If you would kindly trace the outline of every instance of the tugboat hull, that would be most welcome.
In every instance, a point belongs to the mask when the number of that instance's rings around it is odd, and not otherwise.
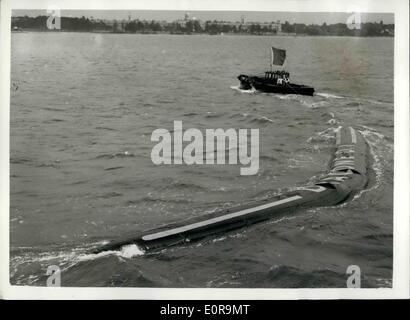
[[[240,82],[240,89],[245,90],[255,89],[255,90],[268,93],[291,94],[297,94],[304,95],[313,96],[314,92],[314,88],[307,86],[290,83],[276,84],[271,81],[258,77],[251,77],[244,75],[240,75],[238,78]]]

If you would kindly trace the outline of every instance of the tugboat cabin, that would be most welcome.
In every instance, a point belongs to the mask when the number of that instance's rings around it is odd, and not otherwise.
[[[265,74],[265,80],[269,80],[275,84],[282,84],[289,83],[289,76],[290,76],[289,72],[284,71],[280,70],[275,70],[277,71],[266,71]]]

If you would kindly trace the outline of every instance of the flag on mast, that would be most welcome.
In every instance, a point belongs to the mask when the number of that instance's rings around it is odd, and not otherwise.
[[[282,66],[284,64],[286,57],[286,50],[280,49],[273,47],[271,47],[271,65],[278,65]]]

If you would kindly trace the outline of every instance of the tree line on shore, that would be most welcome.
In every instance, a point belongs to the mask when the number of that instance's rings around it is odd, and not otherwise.
[[[394,36],[394,24],[384,24],[383,21],[373,23],[369,22],[360,24],[360,28],[350,28],[344,23],[329,24],[323,23],[322,25],[297,23],[292,24],[287,21],[281,24],[278,32],[278,25],[253,23],[248,24],[234,23],[222,23],[218,21],[208,21],[201,23],[197,20],[193,20],[169,22],[133,20],[127,21],[111,21],[90,19],[83,16],[82,18],[74,17],[61,17],[61,31],[101,32],[128,33],[160,33],[183,34],[203,33],[210,34],[233,33],[258,35],[283,33],[292,34],[326,36]],[[12,30],[39,30],[48,31],[47,24],[48,16],[40,16],[34,17],[22,16],[22,17],[12,17]]]

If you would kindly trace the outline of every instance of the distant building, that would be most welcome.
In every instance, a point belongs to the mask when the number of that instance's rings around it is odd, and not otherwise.
[[[165,20],[159,20],[161,21],[155,21],[162,27],[160,28],[165,28],[169,23]]]
[[[241,31],[249,32],[253,26],[260,26],[261,30],[261,32],[264,32],[264,30],[267,30],[267,32],[271,32],[278,33],[282,32],[281,22],[279,20],[270,22],[245,22],[244,24],[242,19],[240,26],[241,26]]]
[[[194,22],[194,21],[200,25],[202,29],[203,28],[205,27],[205,23],[202,21],[195,18],[197,17],[193,17],[191,18],[189,13],[185,13],[184,15],[184,19],[179,19],[173,22],[177,24],[182,28],[186,28],[188,22]],[[195,31],[194,29],[193,31]]]

